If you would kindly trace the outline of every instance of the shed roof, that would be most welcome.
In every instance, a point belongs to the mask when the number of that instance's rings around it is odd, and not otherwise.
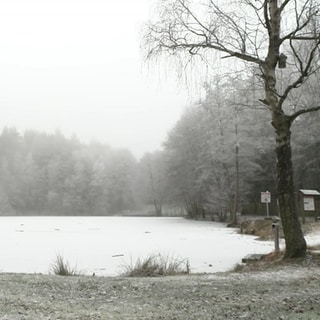
[[[310,190],[304,189],[300,189],[299,192],[300,192],[304,195],[316,196],[320,196],[320,192],[316,190]]]

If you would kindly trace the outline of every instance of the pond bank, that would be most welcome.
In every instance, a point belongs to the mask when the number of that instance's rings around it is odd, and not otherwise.
[[[319,294],[320,278],[320,271],[319,266],[308,267],[295,265],[291,265],[266,271],[242,273],[229,273],[152,278],[114,278],[82,276],[78,277],[64,277],[33,274],[0,274],[0,319],[20,320],[49,319],[55,320],[94,319],[117,319],[174,320],[251,319],[274,319],[318,319],[320,315],[320,298]]]

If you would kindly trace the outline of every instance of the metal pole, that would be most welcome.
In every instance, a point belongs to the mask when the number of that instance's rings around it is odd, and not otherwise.
[[[279,252],[280,251],[279,242],[279,225],[278,223],[274,223],[273,225],[274,227],[275,243],[275,252]]]
[[[269,217],[269,204],[267,201],[266,203],[267,217],[268,219]]]

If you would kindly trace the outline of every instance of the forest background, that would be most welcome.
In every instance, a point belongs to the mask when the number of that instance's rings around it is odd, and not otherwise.
[[[276,165],[272,128],[267,110],[258,104],[259,98],[263,97],[262,86],[249,71],[246,75],[233,77],[229,76],[216,78],[214,82],[205,84],[204,89],[206,93],[203,99],[187,107],[180,119],[170,131],[161,150],[146,154],[140,159],[136,159],[129,150],[115,149],[97,142],[83,143],[76,137],[66,138],[59,130],[52,134],[29,130],[21,134],[14,128],[4,128],[0,137],[0,215],[79,215],[154,214],[159,216],[165,214],[175,215],[184,214],[191,218],[219,217],[223,221],[233,211],[246,214],[257,214],[260,204],[260,192],[269,190],[272,194],[274,208],[272,214],[277,214],[275,205]],[[319,189],[320,173],[320,146],[319,129],[320,113],[301,115],[294,125],[292,141],[295,184],[295,189]],[[318,99],[319,92],[315,89],[319,80],[315,76],[310,85],[297,93],[294,99]]]

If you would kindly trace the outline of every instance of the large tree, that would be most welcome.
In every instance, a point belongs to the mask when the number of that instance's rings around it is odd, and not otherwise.
[[[318,70],[318,65],[320,37],[319,16],[319,2],[315,0],[298,1],[294,0],[258,0],[254,1],[246,0],[231,0],[221,1],[207,0],[205,4],[195,0],[159,0],[158,15],[156,19],[147,24],[144,35],[144,41],[143,45],[149,58],[168,53],[180,58],[187,58],[199,56],[206,61],[212,63],[210,52],[219,53],[221,58],[235,58],[249,64],[255,65],[264,87],[264,96],[259,100],[270,112],[272,125],[275,131],[277,166],[277,195],[284,233],[286,246],[285,258],[304,256],[306,252],[306,244],[295,207],[292,164],[291,157],[291,126],[294,120],[303,113],[319,110],[320,106],[292,105],[289,98],[293,91],[305,83],[311,75]],[[290,64],[291,73],[281,71]],[[229,59],[225,67],[229,68],[232,63]]]

